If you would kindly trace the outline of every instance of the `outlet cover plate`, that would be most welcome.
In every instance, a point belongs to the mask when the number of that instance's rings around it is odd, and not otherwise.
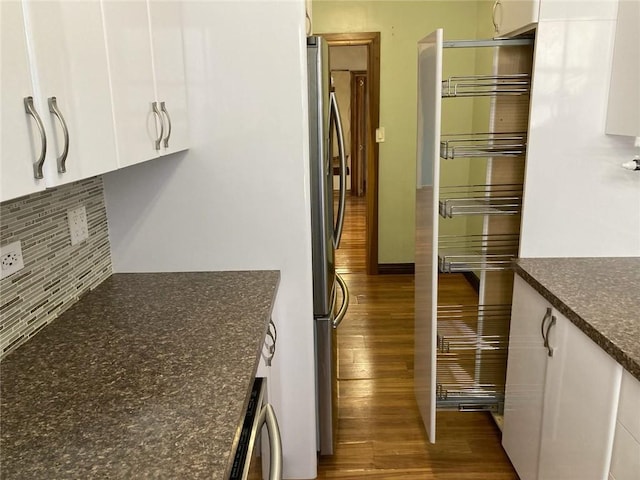
[[[67,212],[70,233],[71,243],[72,246],[81,242],[89,237],[86,210],[84,206],[81,206]]]
[[[24,263],[20,241],[17,241],[10,244],[0,247],[0,278],[5,278],[24,268]]]

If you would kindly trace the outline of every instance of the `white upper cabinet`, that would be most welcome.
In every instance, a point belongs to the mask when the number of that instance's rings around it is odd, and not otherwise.
[[[611,451],[617,401],[623,368],[564,316],[558,312],[541,296],[521,278],[515,277],[505,399],[503,445],[521,480],[601,480],[607,476]]]
[[[48,1],[2,2],[3,70],[3,151],[2,156],[3,200],[30,193],[45,186],[50,187],[99,174],[117,168],[106,49],[99,1],[70,2],[62,1]],[[33,162],[41,156],[46,141],[46,148],[43,166],[44,182],[34,178]],[[33,111],[38,113],[40,122],[25,110],[24,97],[33,96]],[[22,95],[15,101],[7,96]],[[19,118],[7,118],[21,112]],[[25,149],[25,131],[27,140]]]
[[[611,80],[605,133],[638,137],[640,133],[640,42],[637,35],[640,30],[640,2],[636,0],[621,0],[619,3],[615,39]]]
[[[61,1],[25,1],[25,15],[28,28],[31,63],[38,92],[36,105],[46,118],[45,124],[48,128],[48,158],[46,164],[48,177],[47,185],[56,185],[100,174],[117,168],[108,68],[100,3],[96,0],[73,2]]]
[[[34,170],[43,151],[43,143],[38,128],[45,128],[41,123],[46,112],[36,112],[34,107],[33,116],[26,113],[24,100],[34,95],[29,66],[22,7],[19,2],[1,1],[0,6],[0,73],[1,77],[0,142],[0,201],[22,196],[45,188],[45,179],[37,179]]]
[[[144,0],[125,1],[107,0],[103,4],[113,95],[113,106],[118,144],[119,165],[123,167],[148,160],[158,156],[187,148],[188,136],[186,109],[186,94],[181,26],[181,6],[179,2],[148,2]]]
[[[515,33],[521,33],[532,28],[534,24],[538,22],[538,17],[540,6],[540,0],[496,0],[493,7],[492,20],[495,28],[496,36],[503,36]]]
[[[165,123],[165,130],[161,147],[164,154],[183,150],[189,147],[189,140],[186,86],[184,63],[182,25],[182,11],[180,2],[161,0],[149,0],[149,8],[157,100],[164,103],[161,107]]]
[[[492,19],[495,28],[496,36],[514,36],[533,29],[537,22],[549,20],[600,20],[615,19],[618,0],[590,0],[586,1],[568,0],[496,0],[493,8]],[[621,0],[631,2],[635,0]]]

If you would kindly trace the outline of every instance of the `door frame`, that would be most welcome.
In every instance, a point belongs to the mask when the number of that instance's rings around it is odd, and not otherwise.
[[[327,33],[317,34],[324,38],[329,46],[367,46],[368,102],[367,145],[366,202],[366,273],[372,275],[378,274],[378,210],[379,146],[376,140],[375,132],[379,125],[380,95],[380,32],[356,32],[352,33]]]
[[[361,178],[362,174],[359,159],[359,145],[366,142],[366,131],[360,133],[360,121],[363,120],[366,126],[367,120],[366,115],[366,97],[358,95],[359,88],[358,81],[364,81],[365,88],[368,88],[368,76],[366,71],[352,70],[350,73],[351,95],[350,103],[351,103],[351,170],[350,174],[351,182],[351,195],[362,196],[360,191],[365,190],[362,193],[366,194],[366,178]],[[365,104],[362,109],[358,108],[361,103]],[[361,134],[365,137],[360,143]],[[366,172],[366,163],[362,168]],[[365,187],[363,190],[361,186]]]

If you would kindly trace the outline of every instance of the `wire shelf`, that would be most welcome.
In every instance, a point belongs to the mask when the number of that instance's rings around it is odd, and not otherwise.
[[[444,218],[450,218],[463,215],[516,215],[521,212],[522,198],[522,185],[510,184],[498,184],[494,185],[454,186],[440,187],[441,196],[439,202],[439,214]]]
[[[512,260],[516,257],[519,243],[519,235],[513,234],[490,234],[486,235],[471,235],[459,236],[455,235],[441,236],[439,242],[440,247],[438,254],[439,271],[443,273],[458,273],[472,271],[486,271],[507,270],[512,268]]]
[[[455,97],[491,96],[506,95],[525,95],[529,94],[531,85],[531,76],[528,74],[513,74],[509,75],[484,75],[462,76],[452,76],[447,79],[442,81],[442,97],[446,98]]]
[[[440,144],[440,158],[445,159],[470,158],[481,158],[501,156],[502,157],[516,157],[524,155],[526,151],[526,143],[527,139],[525,133],[515,132],[517,133],[487,133],[453,134],[443,135]]]

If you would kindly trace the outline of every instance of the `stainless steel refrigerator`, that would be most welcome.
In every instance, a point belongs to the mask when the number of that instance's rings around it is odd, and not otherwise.
[[[321,37],[312,36],[307,39],[309,114],[311,202],[313,282],[314,325],[315,331],[318,432],[318,449],[321,455],[333,455],[337,423],[337,357],[336,330],[346,313],[349,300],[348,290],[345,283],[335,270],[335,250],[339,245],[344,220],[346,191],[346,160],[343,135],[336,95],[332,88],[328,62],[328,46]],[[339,184],[338,207],[334,216],[333,168],[334,132],[337,143]]]

